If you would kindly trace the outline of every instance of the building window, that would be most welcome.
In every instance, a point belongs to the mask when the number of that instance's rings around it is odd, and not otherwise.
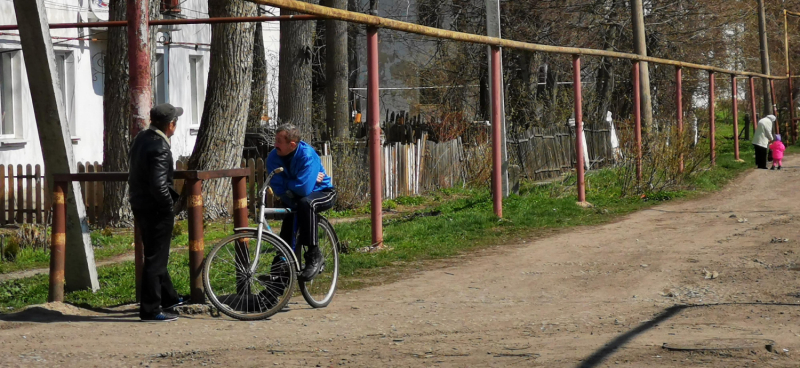
[[[74,100],[75,90],[74,86],[75,70],[74,57],[72,52],[64,52],[58,51],[55,53],[56,59],[56,67],[58,75],[58,82],[65,111],[64,111],[68,124],[71,137],[78,137],[77,131],[76,122],[74,116]]]
[[[21,120],[21,91],[22,85],[20,65],[20,51],[0,51],[0,138],[22,138]]]
[[[204,106],[205,92],[204,70],[203,57],[201,56],[190,56],[190,75],[191,97],[191,103],[192,125],[199,125],[201,120]]]
[[[170,102],[169,101],[168,84],[168,68],[164,54],[157,54],[156,59],[156,72],[155,78],[156,78],[154,94],[156,98],[156,104],[162,104]]]

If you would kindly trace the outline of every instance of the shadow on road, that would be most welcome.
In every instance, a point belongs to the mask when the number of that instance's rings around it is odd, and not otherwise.
[[[613,354],[618,349],[622,347],[637,336],[643,333],[674,316],[685,309],[702,307],[705,308],[721,306],[788,306],[800,308],[800,305],[788,303],[717,303],[714,304],[676,305],[668,308],[650,320],[645,322],[633,329],[619,336],[595,352],[581,363],[577,368],[589,368],[598,367],[602,362]]]
[[[39,306],[35,306],[16,313],[0,316],[0,321],[13,322],[55,323],[70,322],[113,322],[117,323],[126,322],[139,322],[138,317],[138,311],[127,311],[123,313],[107,313],[96,315],[73,315]]]

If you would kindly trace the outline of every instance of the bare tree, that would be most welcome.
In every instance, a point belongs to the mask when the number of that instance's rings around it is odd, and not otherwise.
[[[131,140],[131,118],[129,88],[129,74],[127,32],[127,27],[116,27],[108,29],[108,40],[107,51],[104,61],[104,93],[103,97],[104,111],[104,126],[103,165],[104,171],[113,172],[127,172],[129,168],[128,163],[128,156]],[[127,194],[127,182],[104,182],[103,215],[101,217],[107,226],[131,226],[133,221]],[[126,20],[127,0],[112,0],[109,5],[110,20]],[[161,3],[159,0],[151,0],[149,5],[151,18],[158,18]],[[151,65],[155,55],[155,32],[151,30]]]
[[[251,90],[253,58],[253,40],[255,24],[251,23],[212,24],[211,54],[208,84],[203,113],[196,143],[187,166],[192,170],[214,170],[235,168],[240,165],[244,135],[246,127]],[[212,219],[228,215],[232,199],[230,180],[218,179],[205,182],[203,187],[204,203],[207,217]],[[209,17],[241,17],[256,16],[256,6],[252,3],[241,0],[209,0]]]
[[[281,22],[280,29],[279,84],[278,117],[281,122],[291,122],[306,130],[310,127],[312,119],[312,69],[313,37],[316,23],[309,21],[296,21],[294,22]],[[282,11],[282,15],[292,15],[300,13],[288,11]],[[318,3],[312,0],[305,2]]]
[[[333,139],[349,137],[348,122],[349,118],[348,95],[348,49],[347,22],[333,20],[326,20],[326,75],[326,119],[328,132]],[[347,9],[347,0],[327,0],[327,6],[339,9]]]
[[[267,102],[268,78],[266,56],[264,45],[263,30],[262,23],[256,23],[254,31],[253,54],[253,65],[250,106],[248,120],[248,127],[259,127],[262,121],[262,117],[268,114],[267,109]],[[261,8],[258,8],[258,14],[261,15]]]

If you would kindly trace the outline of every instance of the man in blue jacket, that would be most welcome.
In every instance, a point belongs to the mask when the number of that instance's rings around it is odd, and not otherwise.
[[[319,156],[311,146],[301,140],[300,133],[294,125],[286,124],[278,127],[275,139],[275,147],[270,153],[267,159],[267,170],[272,171],[281,166],[285,170],[272,178],[270,185],[275,193],[285,205],[293,209],[296,213],[298,236],[297,246],[307,246],[304,254],[305,266],[298,278],[302,281],[311,281],[319,272],[324,260],[323,255],[319,249],[317,229],[317,213],[332,208],[336,198],[336,191],[323,167]],[[283,221],[280,236],[287,244],[292,244],[295,214],[288,214]]]

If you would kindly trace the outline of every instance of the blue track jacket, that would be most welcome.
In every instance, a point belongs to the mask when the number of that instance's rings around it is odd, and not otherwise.
[[[279,197],[284,204],[293,208],[296,201],[311,194],[313,192],[318,192],[326,189],[333,188],[330,177],[327,175],[319,157],[313,148],[302,140],[298,145],[288,171],[283,172],[274,176],[270,183],[275,195]],[[278,155],[277,150],[273,149],[268,156],[266,165],[269,172],[283,166],[283,159]],[[320,172],[326,173],[322,182],[317,183],[317,177]]]

